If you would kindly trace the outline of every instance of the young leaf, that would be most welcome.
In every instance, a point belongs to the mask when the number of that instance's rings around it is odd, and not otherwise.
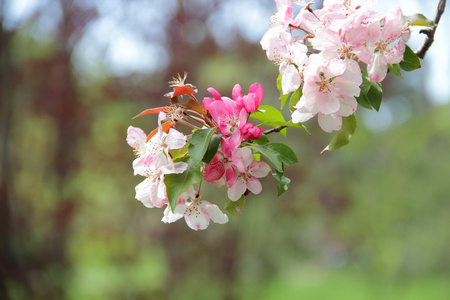
[[[336,134],[332,140],[326,148],[322,150],[321,154],[325,151],[329,151],[336,150],[348,144],[351,138],[356,130],[357,125],[355,115],[351,115],[343,118],[343,123],[341,128]]]
[[[172,211],[176,211],[175,210],[179,196],[184,192],[192,185],[198,183],[202,180],[201,169],[201,164],[195,162],[189,158],[185,158],[180,161],[184,161],[188,163],[188,166],[186,171],[180,174],[166,174],[164,181],[166,188],[167,195]]]
[[[221,142],[222,134],[214,134],[211,139],[206,151],[203,157],[203,161],[208,164],[209,164],[216,154]]]
[[[227,196],[227,202],[225,206],[225,208],[231,215],[236,216],[240,216],[245,203],[245,196],[243,195],[242,194],[241,198],[236,201],[231,201]]]
[[[289,165],[298,162],[298,160],[295,154],[291,148],[284,144],[280,143],[270,143],[265,145],[252,147],[252,153],[258,152],[262,154],[269,162],[273,166],[277,172],[282,173],[284,172],[284,165]]]
[[[189,140],[189,148],[188,146],[189,155],[194,162],[200,162],[205,154],[207,150],[210,141],[216,129],[217,128],[208,128],[206,129],[200,129],[195,131],[192,136]]]
[[[297,104],[300,99],[302,95],[302,91],[301,87],[291,95],[289,102],[289,109],[293,110],[295,105]]]
[[[285,122],[285,120],[281,112],[275,108],[271,106],[265,105],[261,105],[257,111],[250,114],[250,117],[263,122]]]
[[[272,175],[278,183],[277,190],[277,195],[278,197],[288,190],[290,183],[290,179],[284,176],[282,173],[276,172],[277,173],[272,173]]]
[[[281,110],[282,108],[283,110],[285,103],[289,97],[291,93],[290,93],[283,95],[282,88],[282,76],[280,73],[277,79],[277,88],[280,93],[281,106]]]
[[[419,59],[412,49],[407,45],[406,46],[404,54],[403,59],[400,63],[400,68],[406,71],[412,71],[421,68],[420,60]]]
[[[403,16],[403,22],[404,24],[408,22],[413,26],[417,26],[434,27],[435,25],[433,20],[430,20],[426,18],[423,14],[414,14],[416,15],[408,16]]]
[[[395,75],[403,79],[403,77],[401,73],[401,69],[399,64],[388,64],[388,67],[390,71],[391,72]]]

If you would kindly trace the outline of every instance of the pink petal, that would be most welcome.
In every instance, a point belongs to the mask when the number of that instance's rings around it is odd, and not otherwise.
[[[261,178],[267,176],[270,171],[271,170],[269,165],[267,163],[260,161],[253,161],[249,167],[248,173],[251,175],[255,176],[253,177]]]
[[[232,201],[236,201],[240,199],[240,198],[245,192],[247,188],[246,185],[245,181],[240,176],[234,183],[234,185],[228,188],[227,194],[229,199]]]
[[[246,184],[247,189],[248,189],[254,194],[259,194],[262,190],[262,186],[260,182],[257,178],[252,176],[247,179]]]

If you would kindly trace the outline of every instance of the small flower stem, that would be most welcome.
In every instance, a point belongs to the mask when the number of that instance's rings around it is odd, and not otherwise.
[[[196,129],[202,129],[190,123],[183,120],[179,120],[177,121],[189,127]]]

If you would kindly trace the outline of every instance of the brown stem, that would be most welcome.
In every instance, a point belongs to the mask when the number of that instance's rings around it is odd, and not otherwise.
[[[276,132],[280,132],[283,129],[287,127],[288,126],[280,126],[264,131],[263,133],[267,135],[268,134]]]
[[[423,29],[419,32],[424,34],[427,36],[423,44],[420,49],[418,49],[415,53],[418,57],[422,59],[424,58],[426,53],[431,46],[434,41],[434,36],[439,22],[441,17],[444,12],[446,3],[446,0],[440,0],[437,9],[436,15],[434,21],[435,26],[433,28]]]

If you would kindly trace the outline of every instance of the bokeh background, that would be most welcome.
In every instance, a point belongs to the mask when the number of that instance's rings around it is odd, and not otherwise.
[[[423,68],[405,75],[403,80],[389,74],[383,83],[384,97],[380,113],[359,108],[357,115],[359,127],[349,146],[338,151],[319,154],[333,136],[319,131],[315,120],[307,123],[311,136],[300,130],[288,130],[287,139],[273,136],[274,141],[285,142],[297,152],[299,163],[288,168],[287,175],[293,180],[289,191],[277,199],[275,182],[271,177],[263,180],[264,190],[260,195],[249,196],[241,217],[231,217],[227,225],[211,224],[207,231],[193,232],[182,220],[170,225],[161,223],[162,210],[146,208],[134,198],[134,188],[142,179],[132,175],[133,152],[125,142],[127,126],[132,125],[149,131],[156,126],[156,117],[147,116],[131,121],[133,116],[147,108],[166,104],[167,82],[179,73],[189,72],[189,82],[199,87],[199,99],[207,95],[206,88],[214,87],[224,95],[230,95],[233,84],[240,83],[245,91],[254,82],[260,82],[265,90],[264,104],[280,107],[276,87],[277,67],[267,60],[258,43],[268,26],[270,14],[277,10],[272,0],[109,0],[0,0],[0,161],[0,299],[11,299],[369,299],[450,299],[450,158],[449,17],[445,13],[437,31],[436,41],[422,62]],[[406,15],[421,12],[433,19],[438,1],[434,1],[379,1],[375,9],[385,12],[399,4]],[[205,189],[205,198],[224,207],[226,190]],[[416,50],[424,39],[415,28],[410,46]]]

